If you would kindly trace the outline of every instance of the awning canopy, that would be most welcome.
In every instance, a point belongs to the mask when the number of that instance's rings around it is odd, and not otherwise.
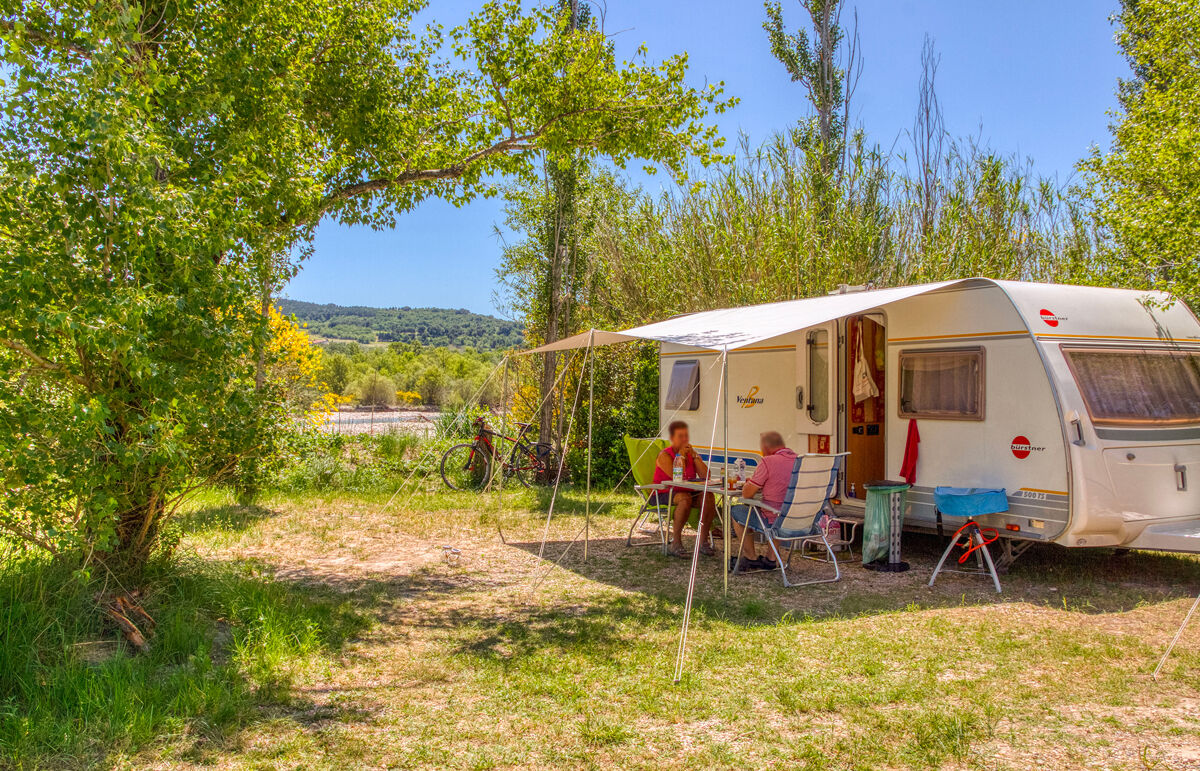
[[[559,351],[638,340],[648,340],[710,350],[735,349],[747,347],[781,335],[811,327],[835,319],[864,312],[897,301],[956,285],[976,283],[987,280],[968,279],[883,289],[851,292],[759,305],[699,312],[617,332],[593,330],[532,349],[526,353]]]

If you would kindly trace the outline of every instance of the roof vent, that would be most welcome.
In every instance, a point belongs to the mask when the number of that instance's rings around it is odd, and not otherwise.
[[[866,291],[869,287],[869,285],[857,285],[839,284],[836,290],[829,293],[831,295],[842,295],[857,292]]]

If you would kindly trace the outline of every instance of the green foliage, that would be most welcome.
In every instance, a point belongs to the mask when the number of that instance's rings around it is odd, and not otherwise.
[[[460,438],[437,436],[427,439],[399,432],[379,434],[338,435],[319,432],[307,432],[293,436],[289,441],[284,463],[273,484],[276,488],[288,493],[341,491],[365,494],[380,493],[391,494],[406,480],[419,480],[426,477],[435,478],[441,454]]]
[[[352,388],[362,405],[377,406],[388,406],[395,403],[396,386],[394,382],[386,377],[382,377],[376,372],[363,376],[352,384]]]
[[[327,346],[324,360],[329,368],[329,377],[323,380],[335,393],[349,393],[358,397],[363,404],[389,405],[396,403],[398,392],[418,393],[422,403],[454,409],[462,406],[472,399],[487,405],[496,405],[499,399],[500,381],[499,375],[489,378],[503,359],[499,353],[478,352],[473,349],[428,348],[418,344],[393,343],[386,347],[362,347],[355,344],[335,343]],[[338,391],[335,385],[344,381],[345,385]]]
[[[1200,96],[1200,68],[1196,41],[1200,39],[1200,2],[1193,0],[1126,0],[1114,19],[1119,24],[1117,39],[1134,75],[1118,84],[1119,111],[1113,114],[1111,150],[1105,153],[1097,149],[1082,164],[1101,218],[1119,251],[1111,266],[1117,280],[1127,286],[1159,288],[1173,293],[1200,308]]]
[[[351,358],[341,353],[333,353],[322,357],[321,367],[318,372],[318,381],[324,385],[330,392],[339,395],[344,393],[349,383],[352,372]]]
[[[593,449],[592,470],[593,484],[607,489],[623,479],[627,485],[634,483],[627,475],[631,468],[623,437],[627,434],[636,437],[650,437],[658,434],[658,357],[656,347],[650,343],[610,348],[596,357],[595,412],[593,426]],[[573,480],[584,480],[586,472],[586,441],[578,442],[566,459]],[[580,407],[579,426],[583,427],[579,435],[585,439],[589,406],[585,396]],[[585,388],[588,384],[585,379],[580,385]]]
[[[16,767],[107,766],[104,755],[113,751],[132,752],[166,734],[196,730],[215,735],[244,723],[260,705],[284,698],[292,677],[338,649],[350,637],[363,631],[368,623],[342,599],[315,599],[294,594],[286,585],[266,579],[251,568],[220,563],[151,565],[156,591],[144,601],[146,609],[159,622],[148,653],[136,655],[114,641],[92,595],[113,587],[41,556],[9,557],[0,562],[0,624],[6,632],[0,650],[0,765]]]
[[[0,438],[0,527],[46,549],[109,550],[134,570],[151,555],[159,529],[186,492],[206,482],[228,480],[270,453],[283,415],[279,395],[258,384],[270,294],[298,267],[279,255],[305,254],[321,218],[383,228],[430,196],[460,203],[492,190],[496,178],[529,172],[537,153],[578,151],[624,164],[639,157],[681,173],[692,158],[712,159],[717,134],[702,121],[719,102],[720,85],[697,91],[684,85],[687,57],[619,62],[599,31],[563,36],[561,15],[508,2],[488,2],[462,26],[451,30],[412,22],[425,5],[419,0],[241,3],[224,0],[186,0],[164,9],[131,0],[92,5],[53,1],[7,7],[0,22],[0,55],[6,84],[0,95],[0,306],[0,421],[8,428]]]
[[[419,343],[432,347],[471,347],[481,351],[503,350],[518,346],[522,340],[522,324],[466,311],[437,308],[379,308],[310,303],[292,300],[281,300],[278,304],[285,313],[295,315],[313,335],[364,343],[383,342]]]

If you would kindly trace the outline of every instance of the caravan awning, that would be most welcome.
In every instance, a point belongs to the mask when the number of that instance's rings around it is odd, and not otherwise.
[[[801,330],[835,319],[864,312],[890,303],[956,285],[978,283],[980,278],[837,294],[759,305],[699,312],[617,332],[593,330],[532,349],[528,353],[558,351],[637,340],[648,340],[710,350],[735,349],[749,346],[787,333]]]

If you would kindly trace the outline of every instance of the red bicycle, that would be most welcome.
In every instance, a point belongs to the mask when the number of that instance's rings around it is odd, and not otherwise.
[[[475,435],[472,442],[455,445],[443,454],[440,465],[441,476],[448,487],[455,490],[481,491],[493,480],[493,465],[498,458],[495,440],[500,439],[511,443],[511,450],[499,466],[505,479],[514,479],[526,488],[534,481],[552,483],[558,469],[553,460],[552,446],[542,442],[529,443],[525,438],[532,424],[517,423],[519,430],[516,437],[508,437],[489,428],[481,416],[473,421]]]

